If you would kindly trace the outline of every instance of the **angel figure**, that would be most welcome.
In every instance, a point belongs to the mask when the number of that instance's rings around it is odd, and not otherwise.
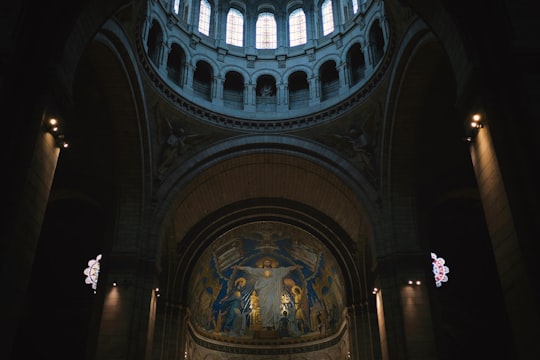
[[[185,146],[186,137],[184,128],[173,129],[171,126],[171,133],[168,137],[165,143],[162,154],[161,158],[161,162],[158,171],[158,176],[161,180],[165,174],[170,167],[179,156],[182,152],[182,150]]]
[[[347,134],[345,135],[334,134],[326,136],[321,140],[325,143],[336,148],[339,151],[343,152],[358,162],[362,170],[369,176],[372,181],[376,180],[375,170],[372,163],[373,147],[370,143],[364,131],[354,128],[350,128]]]
[[[198,134],[187,135],[184,128],[180,127],[173,127],[167,119],[167,124],[170,132],[166,140],[162,151],[160,163],[157,172],[158,179],[163,179],[163,178],[173,163],[183,154],[186,149],[187,145],[192,144],[192,145],[199,141],[203,140],[205,136]]]

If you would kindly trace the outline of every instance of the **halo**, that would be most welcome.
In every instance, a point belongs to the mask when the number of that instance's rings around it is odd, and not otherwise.
[[[290,278],[287,277],[283,279],[283,283],[288,287],[294,289],[295,285],[297,288],[297,286],[294,280]]]
[[[304,292],[302,290],[298,285],[294,285],[292,288],[292,292],[295,294],[300,295]]]
[[[241,278],[236,279],[234,283],[235,287],[239,288],[238,287],[239,283],[241,288],[245,286],[247,281],[246,280],[244,277],[239,277]]]
[[[276,259],[271,257],[270,257],[267,256],[259,258],[256,262],[256,266],[260,268],[264,267],[263,266],[263,262],[267,260],[268,260],[271,262],[272,268],[275,268],[279,266],[279,262]]]

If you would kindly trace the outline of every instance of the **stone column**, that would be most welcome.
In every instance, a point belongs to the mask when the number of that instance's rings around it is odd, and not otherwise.
[[[214,76],[213,80],[212,89],[212,103],[214,103],[218,105],[222,105],[223,103],[223,92],[224,78],[223,78],[218,75],[219,76]]]
[[[187,312],[184,306],[169,300],[161,304],[158,313],[156,322],[160,324],[160,332],[156,334],[153,354],[153,358],[157,359],[168,360],[184,359],[185,352],[189,350],[185,348],[188,331],[186,321],[186,316]]]
[[[340,95],[347,93],[348,93],[348,85],[347,66],[346,62],[342,62],[337,66],[337,70],[339,75],[339,90],[338,90]]]
[[[310,105],[319,104],[320,102],[320,85],[319,76],[315,74],[312,78],[308,79],[309,81],[309,87],[310,97],[309,101]]]
[[[97,291],[103,295],[103,304],[95,355],[95,359],[110,360],[122,358],[127,359],[145,359],[147,351],[150,351],[152,344],[149,340],[153,338],[149,332],[153,327],[150,320],[154,316],[149,312],[154,308],[152,304],[154,283],[153,263],[142,263],[134,256],[123,256],[110,255],[103,260],[102,271],[106,276],[100,277]]]
[[[378,316],[382,359],[437,359],[433,324],[427,286],[432,279],[425,279],[425,263],[430,261],[429,255],[417,254],[398,257],[392,257],[379,264],[379,274],[376,282],[378,286],[377,299],[377,312]]]
[[[185,66],[185,70],[184,75],[185,73],[184,82],[184,91],[188,90],[191,94],[193,91],[193,85],[194,67],[190,63],[186,61]]]
[[[60,152],[53,135],[38,127],[39,133],[23,134],[28,137],[35,136],[31,150],[23,158],[25,163],[18,163],[20,169],[9,169],[9,175],[24,180],[16,184],[20,188],[10,188],[10,191],[19,191],[18,208],[13,210],[13,214],[4,214],[10,220],[5,228],[1,228],[1,233],[10,235],[1,238],[2,244],[0,254],[0,279],[9,296],[6,292],[0,301],[2,310],[6,316],[2,318],[2,325],[7,329],[17,329],[24,313],[24,305],[40,235],[51,188]],[[0,342],[0,358],[10,358],[15,331],[7,331]],[[19,121],[39,121],[39,119],[20,118]],[[46,114],[40,121],[48,121]]]
[[[372,42],[368,41],[366,41],[365,45],[362,49],[365,55],[366,60],[366,69],[370,72],[372,72],[374,67],[374,63],[373,46]]]

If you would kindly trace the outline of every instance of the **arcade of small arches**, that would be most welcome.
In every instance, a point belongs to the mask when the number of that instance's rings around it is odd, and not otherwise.
[[[349,0],[329,2],[333,10],[333,31],[323,36],[321,6],[294,1],[289,1],[282,4],[278,1],[264,2],[250,10],[248,1],[219,4],[219,11],[213,11],[217,6],[210,4],[211,14],[209,23],[214,25],[206,36],[197,25],[201,18],[200,9],[209,9],[197,0],[193,0],[182,5],[177,2],[150,2],[141,31],[142,51],[140,55],[146,57],[147,71],[153,72],[153,80],[163,82],[157,88],[166,87],[168,92],[173,92],[185,99],[206,109],[217,110],[222,114],[241,119],[286,119],[321,111],[335,105],[365,88],[380,68],[389,48],[390,36],[389,25],[382,1],[368,1],[356,6]],[[257,14],[270,12],[277,18],[277,44],[275,48],[257,48],[253,34],[258,32]],[[286,46],[288,31],[279,31],[286,26],[289,15],[301,7],[307,15],[305,23],[306,43],[295,46]],[[242,9],[246,21],[241,21],[244,47],[227,44],[227,24],[229,9]],[[287,12],[273,11],[286,5]],[[314,31],[318,24],[320,31]]]

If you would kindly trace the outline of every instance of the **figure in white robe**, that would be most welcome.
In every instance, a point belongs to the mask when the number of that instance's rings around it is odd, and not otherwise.
[[[235,265],[233,268],[244,271],[255,279],[254,289],[256,290],[259,298],[260,312],[262,326],[268,329],[278,329],[279,320],[282,316],[281,311],[281,297],[283,289],[283,278],[290,272],[297,269],[301,269],[299,265],[287,267],[281,267],[273,268],[270,260],[264,260],[262,268]]]

